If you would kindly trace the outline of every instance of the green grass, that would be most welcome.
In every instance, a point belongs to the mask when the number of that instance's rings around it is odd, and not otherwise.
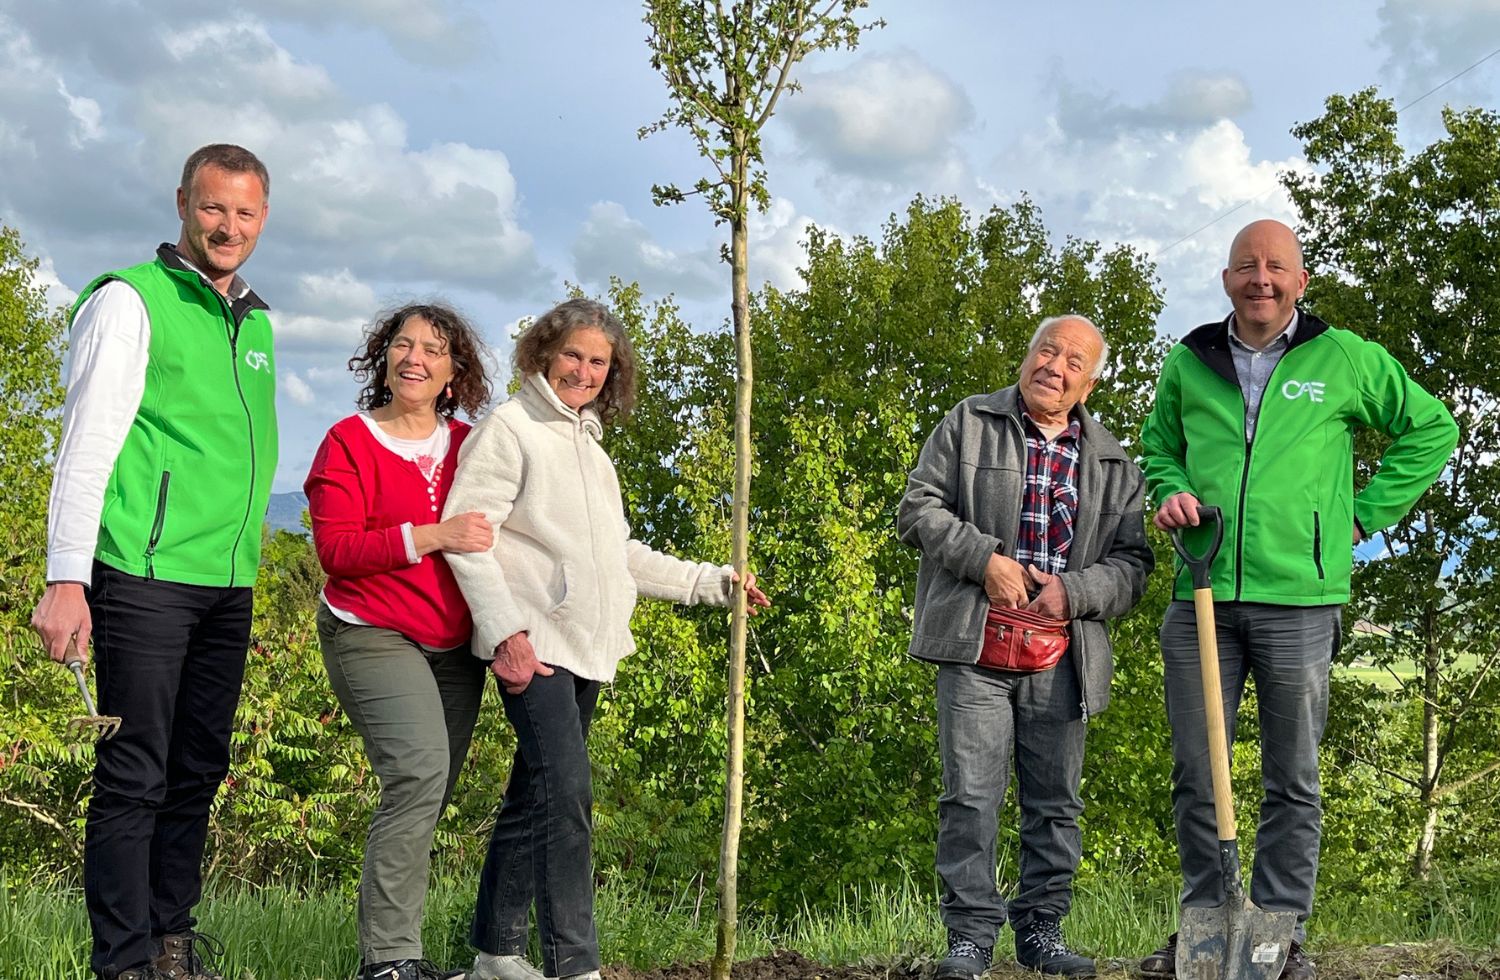
[[[220,884],[200,906],[200,928],[223,941],[228,952],[220,967],[233,980],[345,980],[357,967],[355,908],[353,893]],[[833,907],[809,908],[788,920],[776,921],[747,912],[742,918],[738,952],[743,959],[786,947],[824,964],[897,963],[919,966],[933,959],[944,937],[934,898],[921,878],[911,878],[902,887],[861,890]],[[1388,955],[1368,948],[1376,944],[1436,943],[1435,950],[1500,948],[1500,886],[1447,888],[1440,882],[1419,889],[1381,896],[1336,895],[1321,897],[1313,926],[1313,952],[1328,955],[1330,966],[1348,961],[1356,977],[1365,958]],[[596,911],[604,960],[638,968],[706,960],[714,948],[713,893],[696,886],[667,901],[631,885],[609,884],[598,892]],[[79,892],[51,885],[7,882],[0,878],[0,980],[70,980],[87,975],[88,929]],[[1066,928],[1075,945],[1125,961],[1155,948],[1175,921],[1175,896],[1166,889],[1142,889],[1125,874],[1103,875],[1080,887]],[[424,942],[428,957],[441,964],[463,965],[472,954],[465,942],[474,889],[470,879],[437,880],[429,897]],[[1006,933],[996,959],[1006,959],[1010,939]]]
[[[1350,665],[1334,667],[1335,672],[1342,676],[1355,678],[1371,683],[1384,690],[1393,690],[1399,687],[1402,681],[1417,677],[1417,667],[1414,661],[1404,661],[1391,664],[1389,668],[1373,666],[1364,658],[1357,658]],[[1461,671],[1472,670],[1479,666],[1480,658],[1478,654],[1459,654],[1454,669]]]

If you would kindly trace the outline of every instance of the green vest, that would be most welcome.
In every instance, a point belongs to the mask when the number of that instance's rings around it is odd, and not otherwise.
[[[150,320],[149,354],[143,397],[106,486],[95,558],[128,574],[188,584],[223,587],[254,585],[258,571],[262,528],[279,451],[275,411],[275,369],[271,325],[254,293],[228,301],[164,246],[155,261],[101,275],[82,291],[72,313],[104,282],[118,280],[133,286],[143,301]]]

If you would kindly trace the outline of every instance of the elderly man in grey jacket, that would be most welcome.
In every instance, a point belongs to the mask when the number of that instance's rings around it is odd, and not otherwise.
[[[1049,974],[1091,976],[1095,963],[1069,949],[1059,927],[1071,904],[1071,882],[1081,855],[1080,788],[1086,719],[1106,708],[1114,665],[1105,621],[1125,615],[1139,599],[1155,560],[1144,535],[1142,473],[1111,434],[1087,414],[1083,404],[1105,364],[1108,347],[1098,328],[1082,316],[1045,319],[1034,334],[1016,386],[965,399],[942,420],[922,450],[897,516],[900,538],[921,551],[911,656],[937,663],[937,701],[944,790],[939,803],[937,870],[944,884],[940,911],[950,939],[937,980],[972,980],[989,966],[995,941],[1008,913],[1020,965]],[[1070,622],[1068,650],[1053,668],[1035,673],[1008,673],[977,666],[990,605],[1023,607]],[[1021,811],[1019,885],[1007,908],[996,887],[997,815],[1008,783],[1013,756]]]

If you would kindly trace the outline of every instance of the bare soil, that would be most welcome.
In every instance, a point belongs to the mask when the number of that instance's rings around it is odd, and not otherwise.
[[[1319,980],[1364,980],[1378,978],[1393,980],[1500,980],[1500,949],[1469,950],[1442,943],[1388,945],[1315,950]],[[832,966],[816,963],[793,951],[778,951],[771,955],[735,963],[733,980],[932,980],[936,961],[927,959]],[[636,971],[624,966],[607,966],[602,970],[604,980],[708,980],[710,973],[707,961]],[[1133,961],[1117,959],[1099,962],[1099,977],[1118,978],[1135,976]],[[997,963],[986,975],[987,980],[1038,976],[1011,963]]]

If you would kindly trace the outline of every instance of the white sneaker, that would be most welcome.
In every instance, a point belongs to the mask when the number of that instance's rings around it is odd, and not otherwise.
[[[542,972],[520,955],[497,955],[480,952],[476,956],[473,966],[468,974],[468,980],[547,980]],[[596,972],[594,980],[599,980]]]

